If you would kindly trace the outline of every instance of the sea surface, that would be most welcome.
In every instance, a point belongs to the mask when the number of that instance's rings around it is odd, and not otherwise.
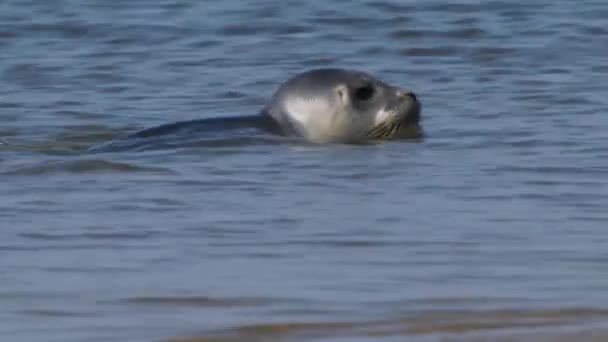
[[[0,340],[15,342],[208,342],[267,341],[378,342],[409,341],[608,341],[608,1],[523,1],[320,1],[209,1],[3,0],[0,4]],[[99,153],[89,150],[142,129],[182,120],[256,114],[281,82],[297,73],[322,66],[362,69],[389,83],[413,89],[422,103],[424,139],[366,145],[310,144],[248,132],[238,136],[204,135]]]

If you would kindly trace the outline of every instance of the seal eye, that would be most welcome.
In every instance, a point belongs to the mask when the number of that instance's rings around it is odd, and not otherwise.
[[[369,100],[374,94],[374,89],[372,85],[367,85],[360,87],[355,90],[355,96],[358,100],[363,101]]]

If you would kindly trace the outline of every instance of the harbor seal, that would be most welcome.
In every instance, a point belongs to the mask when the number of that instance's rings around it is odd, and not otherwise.
[[[420,118],[421,104],[413,92],[402,88],[389,85],[364,72],[350,69],[325,68],[311,70],[295,75],[280,85],[264,108],[256,115],[186,121],[155,127],[138,132],[133,135],[141,138],[164,134],[184,129],[197,130],[206,127],[211,129],[228,128],[256,127],[266,131],[282,135],[299,137],[312,142],[325,143],[329,142],[346,143],[405,138],[417,138],[421,136]]]

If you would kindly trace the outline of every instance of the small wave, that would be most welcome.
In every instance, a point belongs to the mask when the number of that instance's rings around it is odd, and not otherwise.
[[[116,162],[99,159],[87,159],[85,160],[55,161],[49,161],[32,165],[24,166],[2,173],[4,175],[31,176],[35,176],[59,173],[72,173],[76,174],[102,172],[171,172],[168,168],[144,167],[132,164],[121,162]]]
[[[120,301],[128,304],[145,305],[162,305],[185,306],[208,307],[223,307],[246,306],[253,306],[267,304],[275,302],[271,299],[255,298],[216,298],[204,296],[143,296],[139,297],[132,297],[120,300]]]
[[[47,309],[38,309],[36,310],[24,310],[23,313],[27,315],[44,317],[51,318],[76,318],[86,316],[92,316],[89,314],[85,314],[81,312],[74,312],[61,310]]]
[[[19,236],[27,239],[47,241],[76,240],[82,239],[101,240],[117,240],[121,241],[126,240],[133,240],[140,241],[155,235],[153,232],[145,231],[140,231],[136,232],[107,232],[89,233],[71,234],[49,233],[44,232],[44,233],[35,232],[29,233],[20,233]]]
[[[134,152],[163,150],[193,148],[209,148],[234,147],[264,145],[275,145],[281,143],[291,143],[294,139],[280,139],[283,137],[269,136],[263,135],[258,132],[240,132],[240,134],[233,134],[227,133],[223,135],[191,136],[179,136],[159,137],[139,139],[128,138],[124,139],[119,139],[93,146],[88,149],[88,153],[100,153],[123,152],[129,151]]]

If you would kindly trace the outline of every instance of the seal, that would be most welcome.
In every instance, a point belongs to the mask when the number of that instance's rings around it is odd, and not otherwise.
[[[185,129],[189,130],[254,127],[280,135],[300,137],[311,142],[326,143],[330,142],[345,143],[354,143],[375,140],[418,138],[423,134],[420,125],[421,105],[413,91],[390,85],[362,71],[347,69],[325,68],[311,70],[295,75],[281,84],[263,109],[256,115],[186,121],[151,128],[135,133],[134,136],[142,138],[164,134]]]

